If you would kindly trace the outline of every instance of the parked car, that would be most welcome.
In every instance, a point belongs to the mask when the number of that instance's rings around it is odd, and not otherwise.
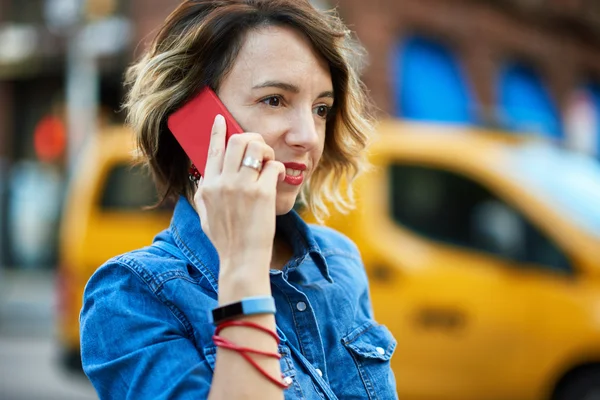
[[[359,246],[370,278],[372,298],[376,319],[390,328],[399,342],[392,362],[400,398],[412,400],[571,400],[600,399],[600,165],[596,160],[564,150],[538,139],[458,127],[417,125],[387,120],[378,127],[379,138],[370,152],[375,170],[358,181],[359,209],[348,215],[333,215],[326,223],[346,234]]]
[[[72,368],[81,368],[79,341],[79,316],[85,284],[96,268],[113,256],[150,244],[155,234],[168,226],[171,214],[169,208],[146,209],[157,201],[157,196],[150,175],[132,163],[133,138],[129,130],[120,126],[106,129],[92,139],[85,147],[68,189],[61,226],[57,288],[58,300],[58,336],[65,366]]]

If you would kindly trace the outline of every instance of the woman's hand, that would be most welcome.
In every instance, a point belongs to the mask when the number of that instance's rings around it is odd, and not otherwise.
[[[208,235],[220,257],[218,297],[221,305],[238,301],[245,297],[271,294],[269,270],[275,231],[277,179],[285,179],[285,168],[280,162],[274,161],[274,150],[266,145],[261,135],[254,133],[232,135],[225,150],[226,127],[224,118],[218,115],[213,125],[205,174],[193,199],[200,216],[203,230]],[[248,390],[230,391],[231,372],[236,376],[251,377],[247,386],[256,387],[257,393],[270,392],[269,398],[283,398],[282,392],[268,381],[258,377],[256,370],[235,352],[219,349],[217,353],[215,372],[209,398],[231,398],[226,393],[245,392],[247,398]],[[224,330],[221,336],[235,343],[264,351],[277,352],[276,342],[262,332],[238,328]],[[272,376],[281,376],[280,361],[264,358],[257,362]],[[275,319],[272,314],[251,316],[247,318],[270,329],[275,330]],[[242,165],[247,157],[262,162],[262,170]]]
[[[235,271],[235,276],[243,279],[261,273],[267,278],[271,260],[275,229],[277,183],[285,178],[285,168],[282,163],[274,160],[274,151],[264,141],[261,135],[256,133],[248,133],[232,135],[225,149],[226,123],[222,116],[218,114],[213,125],[208,157],[204,176],[199,183],[198,189],[194,197],[195,204],[200,216],[203,230],[212,242],[219,254],[221,265],[220,281],[225,276]],[[262,169],[258,170],[241,164],[248,157],[262,162]]]

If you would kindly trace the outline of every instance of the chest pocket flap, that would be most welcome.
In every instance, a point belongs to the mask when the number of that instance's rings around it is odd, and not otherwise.
[[[387,327],[383,325],[379,325],[372,321],[368,321],[351,332],[342,339],[342,343],[350,350],[359,356],[371,359],[378,359],[384,361],[389,361],[393,354],[397,344],[395,339]]]

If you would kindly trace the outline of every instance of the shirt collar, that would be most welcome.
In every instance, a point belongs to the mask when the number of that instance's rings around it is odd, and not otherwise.
[[[296,211],[293,210],[288,213],[277,217],[276,226],[278,231],[291,243],[294,254],[292,258],[302,260],[308,255],[312,258],[314,262],[325,279],[332,283],[333,281],[330,275],[328,265],[320,247],[317,242],[309,225],[300,217]]]
[[[181,195],[175,207],[171,222],[170,229],[174,241],[188,259],[206,278],[214,290],[218,292],[219,259],[218,254],[212,243],[202,230],[199,217],[194,209],[185,197]],[[309,226],[293,209],[287,214],[277,217],[276,224],[278,231],[292,244],[294,259],[302,260],[309,254],[326,280],[332,281],[325,258]]]

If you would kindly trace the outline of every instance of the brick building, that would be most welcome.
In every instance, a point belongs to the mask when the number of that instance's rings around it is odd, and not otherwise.
[[[365,72],[365,79],[377,104],[382,110],[391,114],[402,114],[401,96],[393,92],[407,82],[394,83],[402,74],[393,68],[393,51],[407,41],[418,37],[447,50],[457,62],[459,71],[469,91],[469,95],[476,110],[475,120],[484,123],[498,124],[498,105],[501,101],[502,89],[498,83],[503,68],[508,64],[523,66],[530,74],[535,76],[547,91],[548,99],[559,111],[559,117],[569,109],[574,91],[581,87],[595,88],[600,79],[600,3],[580,0],[550,0],[528,1],[507,0],[485,1],[451,0],[340,0],[339,7],[344,19],[357,33],[370,54],[370,66]]]
[[[487,0],[338,0],[338,7],[341,14],[368,50],[369,64],[364,73],[365,80],[379,108],[384,112],[402,116],[402,72],[394,68],[394,58],[406,41],[418,38],[447,51],[454,60],[468,93],[469,107],[475,114],[476,122],[498,123],[496,112],[500,91],[496,82],[504,64],[511,62],[523,65],[534,72],[547,90],[551,102],[561,111],[568,110],[573,91],[582,85],[596,85],[600,80],[600,54],[596,51],[600,43],[600,3],[581,0]],[[34,27],[38,40],[34,55],[17,63],[3,63],[0,50],[0,153],[11,159],[25,156],[27,152],[14,136],[25,137],[32,127],[14,120],[15,104],[25,100],[18,97],[40,98],[40,102],[47,102],[48,96],[35,95],[40,89],[50,94],[60,92],[64,84],[66,39],[49,30],[45,6],[53,0],[0,0],[0,24],[11,22]],[[87,0],[87,9],[113,3],[113,13],[126,15],[132,22],[133,34],[128,48],[101,61],[101,100],[111,106],[118,105],[120,92],[119,85],[123,68],[151,37],[152,32],[181,0]],[[325,7],[335,4],[333,0],[322,0],[314,2]],[[69,0],[53,1],[67,4]]]

